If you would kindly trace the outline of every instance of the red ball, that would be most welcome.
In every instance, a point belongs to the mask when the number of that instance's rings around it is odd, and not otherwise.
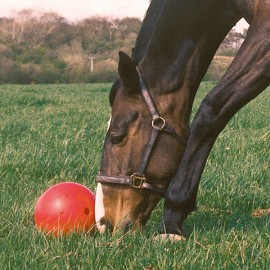
[[[34,213],[36,226],[41,230],[47,233],[53,233],[56,237],[59,233],[63,235],[73,231],[89,231],[94,232],[95,216],[95,196],[92,191],[80,184],[71,182],[62,182],[51,187],[41,195],[36,204]]]

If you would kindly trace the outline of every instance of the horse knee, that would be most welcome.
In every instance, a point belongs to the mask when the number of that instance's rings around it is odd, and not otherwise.
[[[193,121],[191,129],[191,134],[201,137],[205,137],[206,136],[210,138],[219,133],[222,125],[221,124],[219,117],[219,112],[215,105],[207,99],[206,99],[204,100],[203,100],[197,113]]]

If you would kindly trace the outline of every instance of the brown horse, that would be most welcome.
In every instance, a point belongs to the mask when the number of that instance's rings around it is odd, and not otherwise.
[[[181,227],[188,214],[196,208],[196,197],[200,179],[209,153],[217,137],[236,112],[265,89],[270,83],[270,0],[152,0],[138,36],[131,58],[120,51],[119,70],[120,79],[113,85],[110,95],[112,114],[105,141],[100,172],[97,178],[96,217],[98,230],[102,233],[107,227],[114,231],[129,228],[131,225],[136,228],[145,223],[159,200],[165,197],[165,207],[161,233],[182,235]],[[228,32],[241,18],[245,18],[250,25],[246,38],[233,62],[223,77],[204,99],[190,127],[189,122],[193,101],[198,88],[217,49]]]

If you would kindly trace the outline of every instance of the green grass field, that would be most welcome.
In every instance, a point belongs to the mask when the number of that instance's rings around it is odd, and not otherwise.
[[[269,88],[254,101],[240,111],[221,134],[212,151],[203,175],[198,198],[198,210],[189,217],[185,224],[185,230],[188,236],[187,241],[176,243],[152,241],[162,214],[162,202],[154,212],[149,222],[142,232],[128,235],[117,244],[117,237],[83,234],[57,238],[47,236],[37,231],[34,224],[33,215],[36,200],[47,188],[61,181],[77,181],[95,191],[94,180],[98,170],[107,122],[110,110],[107,97],[110,85],[106,84],[86,85],[75,85],[30,85],[26,86],[10,85],[0,86],[0,221],[0,269],[146,269],[150,270],[167,269],[270,269],[270,215],[263,213],[255,217],[251,214],[258,210],[270,208],[269,150],[270,134],[269,130],[270,118],[269,110],[270,96]],[[194,106],[198,108],[201,99],[213,86],[214,82],[203,82]]]

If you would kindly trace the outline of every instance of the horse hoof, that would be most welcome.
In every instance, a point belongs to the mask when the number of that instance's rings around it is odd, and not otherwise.
[[[155,242],[156,241],[167,241],[176,242],[185,241],[186,239],[185,237],[180,235],[174,234],[161,234],[154,237]]]

